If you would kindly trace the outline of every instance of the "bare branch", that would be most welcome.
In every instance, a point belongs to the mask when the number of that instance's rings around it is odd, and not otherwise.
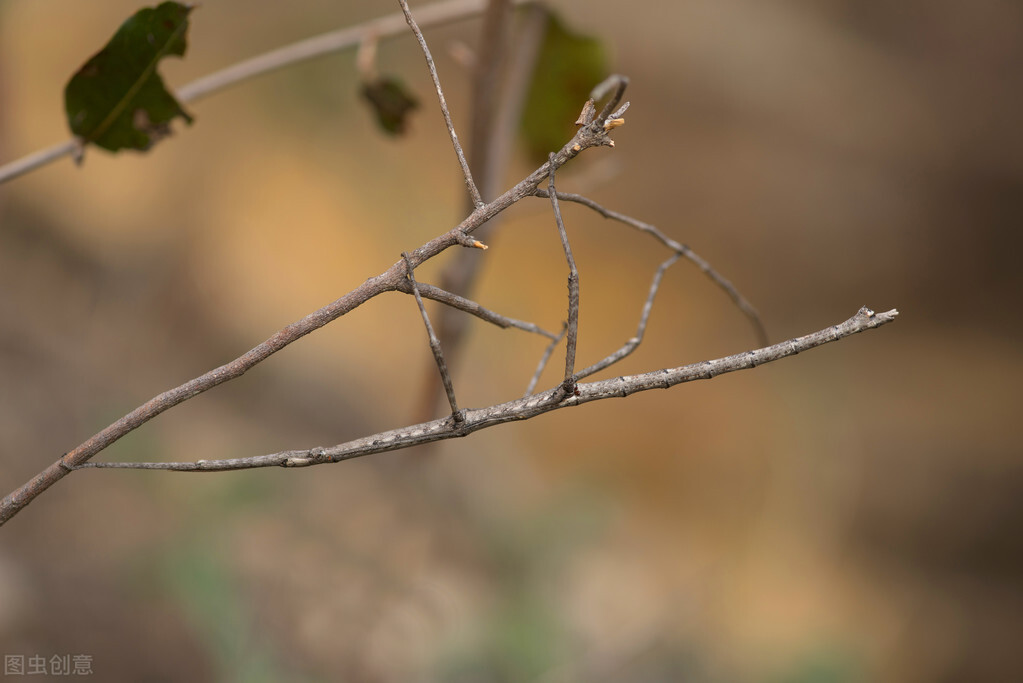
[[[435,86],[441,108],[453,147],[461,167],[466,184],[476,208],[482,207],[484,203],[474,181],[456,132],[451,118],[431,53],[420,29],[412,15],[406,0],[399,0],[406,20],[416,37],[424,54],[426,62]]]
[[[757,336],[759,344],[765,345],[769,342],[767,332],[756,309],[739,292],[733,284],[719,273],[704,259],[697,254],[688,246],[670,238],[654,226],[615,211],[609,210],[591,199],[582,195],[558,191],[558,199],[581,204],[595,211],[603,216],[623,223],[650,235],[666,246],[698,266],[710,279],[732,299],[735,304],[749,319]],[[534,193],[537,197],[548,198],[549,192],[544,188],[538,188]]]
[[[576,391],[566,395],[560,385],[541,393],[480,409],[462,410],[463,420],[459,422],[451,416],[416,425],[379,433],[335,446],[289,451],[247,458],[161,463],[86,463],[73,469],[103,468],[153,469],[183,471],[221,471],[273,466],[299,467],[338,462],[376,453],[385,452],[461,436],[506,422],[528,419],[558,409],[610,398],[619,398],[650,389],[667,388],[695,380],[712,379],[722,374],[755,368],[891,322],[898,316],[897,309],[877,314],[864,306],[854,316],[842,323],[767,347],[688,365],[576,385]]]
[[[451,413],[456,421],[460,421],[460,415],[451,379],[446,365],[441,347],[424,306],[414,274],[414,268],[407,253],[403,253],[402,257],[405,263],[407,271],[407,277],[411,283],[413,293],[427,332],[430,346],[451,408]]]

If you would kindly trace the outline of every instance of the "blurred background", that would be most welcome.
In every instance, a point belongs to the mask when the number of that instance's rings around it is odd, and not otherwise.
[[[758,306],[774,342],[841,322],[863,305],[902,313],[893,325],[749,372],[556,413],[438,445],[317,468],[202,475],[131,471],[80,471],[46,492],[0,531],[0,653],[26,656],[89,655],[96,680],[199,681],[597,681],[800,682],[1018,680],[1023,671],[1021,406],[1020,230],[1023,189],[1023,5],[1008,1],[740,0],[634,4],[554,1],[567,27],[604,40],[612,70],[630,75],[628,123],[615,133],[617,148],[589,150],[559,174],[559,186],[656,225],[707,258]],[[418,46],[408,35],[380,44],[380,69],[403,79],[422,101],[404,138],[385,137],[360,99],[352,51],[258,78],[188,107],[197,120],[146,154],[90,150],[81,169],[67,159],[0,186],[0,487],[4,495],[134,406],[248,350],[282,327],[338,297],[463,218],[464,189]],[[372,301],[235,380],[165,414],[98,456],[97,460],[186,460],[237,457],[340,442],[413,422],[432,361],[414,302],[394,293]],[[134,1],[6,0],[0,5],[0,163],[68,138],[61,97],[67,79],[139,5]],[[392,2],[233,2],[207,1],[193,14],[187,58],[164,60],[160,70],[171,89],[261,51],[398,10]],[[582,277],[580,365],[592,364],[632,336],[653,270],[668,255],[653,240],[570,205],[564,213]],[[564,316],[564,260],[547,202],[527,199],[511,209],[490,243],[476,297],[484,306],[556,330]],[[695,268],[680,262],[666,276],[642,348],[604,377],[726,356],[756,344],[746,319]],[[520,396],[544,347],[544,339],[473,322],[454,377],[460,405],[478,407]],[[452,54],[476,42],[481,22],[472,19],[427,31],[457,128],[467,127],[469,72]],[[505,174],[506,188],[534,168],[520,148]],[[423,266],[417,278],[436,283],[452,251]],[[557,360],[540,385],[557,383]]]

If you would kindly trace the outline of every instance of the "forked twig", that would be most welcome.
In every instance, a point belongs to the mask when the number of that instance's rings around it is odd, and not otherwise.
[[[581,379],[596,373],[618,362],[628,356],[641,344],[652,308],[654,299],[659,288],[665,272],[680,258],[680,254],[676,253],[658,267],[651,284],[648,295],[643,307],[636,334],[616,351],[600,361],[576,373],[576,378]]]
[[[620,74],[612,74],[592,89],[590,97],[595,104],[614,88],[614,93],[607,102],[597,118],[605,127],[608,121],[612,121],[620,118],[629,105],[628,101],[619,108],[622,99],[629,82],[628,77]]]
[[[564,336],[568,328],[565,323],[560,334],[553,338],[546,348],[531,379],[523,396],[527,397],[532,394],[554,350]]]

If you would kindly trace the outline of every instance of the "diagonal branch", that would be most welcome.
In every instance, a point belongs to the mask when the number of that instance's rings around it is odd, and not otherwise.
[[[441,440],[462,436],[506,422],[528,419],[558,409],[610,398],[619,398],[650,389],[664,389],[695,380],[710,379],[726,373],[750,369],[800,353],[891,322],[898,316],[897,309],[877,314],[864,306],[854,316],[839,324],[770,346],[716,359],[673,368],[576,385],[576,391],[566,395],[561,386],[509,402],[478,409],[462,410],[462,421],[456,421],[453,416],[379,433],[335,446],[286,451],[256,457],[189,462],[137,463],[128,462],[84,463],[74,469],[99,468],[149,469],[184,471],[222,471],[275,466],[300,467],[338,462],[376,453],[392,451]]]
[[[427,65],[435,86],[443,116],[468,189],[475,207],[479,208],[484,204],[479,191],[474,181],[456,132],[449,112],[444,94],[430,50],[420,29],[412,15],[406,0],[399,0],[407,23],[414,33],[424,54]]]
[[[429,345],[437,366],[451,410],[452,415],[456,421],[460,421],[460,415],[452,383],[440,344],[425,308],[414,274],[414,268],[407,253],[403,253],[402,257],[406,265],[407,277],[411,284],[414,296],[428,335]]]

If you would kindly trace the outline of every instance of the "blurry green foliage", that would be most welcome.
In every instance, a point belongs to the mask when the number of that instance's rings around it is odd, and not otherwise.
[[[538,57],[537,64],[521,119],[521,130],[528,153],[535,163],[546,161],[549,153],[558,150],[571,138],[575,131],[574,124],[593,87],[606,78],[608,74],[606,51],[601,41],[596,38],[572,32],[556,14],[550,11],[547,29]]]

